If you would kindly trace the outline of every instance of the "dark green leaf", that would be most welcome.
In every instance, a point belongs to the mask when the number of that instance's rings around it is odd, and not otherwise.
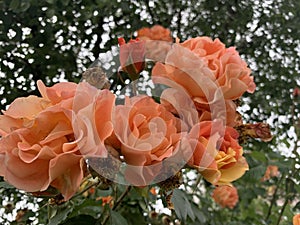
[[[9,8],[14,11],[18,9],[20,4],[20,0],[12,0],[10,3]]]
[[[188,199],[187,198],[186,193],[179,189],[175,189],[173,192],[173,194],[171,200],[174,206],[175,212],[179,219],[186,221],[188,216],[193,220],[195,220],[195,216],[190,203]]]
[[[6,182],[2,181],[4,182],[0,182],[0,188],[10,189],[14,189],[15,187],[11,185]]]
[[[78,216],[67,219],[64,223],[60,224],[63,225],[85,225],[89,224],[87,225],[92,225],[96,224],[97,220],[93,217],[89,215],[80,215]]]
[[[31,5],[29,1],[25,1],[23,0],[21,3],[20,7],[20,11],[23,12],[27,11],[30,7]]]
[[[111,225],[128,225],[127,220],[119,213],[115,211],[111,211],[110,213],[110,217]]]
[[[261,151],[262,152],[256,151],[252,151],[251,156],[257,160],[261,162],[265,162],[263,163],[267,162],[267,158],[265,154],[267,153],[265,153]]]
[[[54,215],[50,218],[48,224],[46,225],[57,225],[65,221],[69,214],[72,212],[73,208],[70,204],[64,204],[66,205],[58,206],[52,206],[56,209],[54,209],[55,213],[53,213]]]

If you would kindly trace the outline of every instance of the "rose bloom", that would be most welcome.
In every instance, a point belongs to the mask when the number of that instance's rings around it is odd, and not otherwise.
[[[119,150],[124,157],[124,159],[128,166],[125,175],[127,181],[136,186],[141,186],[149,184],[160,171],[161,167],[161,162],[172,155],[175,150],[175,146],[181,135],[181,130],[179,120],[169,112],[160,104],[156,103],[151,97],[145,96],[139,96],[131,98],[126,98],[125,105],[117,105],[113,119],[114,123],[114,134],[117,139],[112,145]]]
[[[93,157],[99,157],[103,158],[107,157],[108,153],[105,144],[106,139],[110,137],[113,131],[112,114],[113,109],[115,104],[115,95],[106,89],[100,90],[92,86],[86,82],[82,82],[78,84],[78,85],[74,99],[73,110],[73,116],[72,121],[74,133],[79,145],[81,154],[85,156],[86,158],[90,156]]]
[[[215,188],[212,194],[212,197],[216,203],[223,207],[227,207],[231,209],[233,209],[236,205],[238,202],[238,194],[237,189],[233,186],[222,185]]]
[[[204,176],[205,179],[212,183],[217,183],[220,178],[218,171],[218,166],[216,162],[215,158],[217,154],[217,143],[220,138],[220,134],[219,129],[216,129],[216,126],[221,126],[220,122],[204,121],[199,123],[192,127],[192,128],[186,136],[181,139],[180,146],[180,151],[182,151],[184,155],[184,159],[186,159],[189,166],[196,169],[200,173]]]
[[[60,83],[48,88],[40,81],[38,81],[38,88],[42,97],[31,96],[24,98],[17,98],[10,106],[0,117],[1,137],[0,142],[0,174],[9,183],[20,189],[30,192],[42,192],[47,190],[50,186],[59,190],[67,201],[76,191],[80,184],[86,169],[84,161],[74,136],[71,119],[72,104],[77,85],[73,83],[66,82]]]
[[[215,185],[219,185],[228,184],[242,176],[248,168],[248,165],[245,159],[242,155],[243,151],[242,147],[238,144],[237,139],[238,133],[231,127],[222,128],[222,123],[219,121],[203,121],[196,125],[191,129],[186,137],[182,139],[181,145],[182,151],[184,151],[186,155],[191,155],[191,156],[187,164],[198,171],[209,182]]]
[[[250,70],[245,62],[240,57],[234,48],[225,48],[224,44],[217,39],[214,41],[206,37],[197,37],[179,44],[174,44],[166,57],[165,63],[156,63],[152,71],[152,79],[154,83],[161,83],[176,88],[180,88],[186,90],[195,103],[199,113],[200,120],[211,120],[222,117],[230,127],[237,124],[236,106],[233,100],[238,99],[246,91],[253,92],[256,87],[250,74]]]
[[[226,127],[224,135],[219,141],[218,145],[220,146],[218,153],[215,158],[218,166],[218,170],[220,175],[220,178],[216,184],[220,185],[224,184],[228,184],[240,178],[249,168],[248,164],[246,160],[243,156],[243,148],[239,145],[238,140],[239,134],[234,128],[230,127]]]
[[[137,37],[141,40],[144,40],[145,42],[146,49],[145,56],[147,59],[160,62],[164,62],[167,54],[171,47],[173,41],[170,30],[163,27],[159,25],[156,25],[150,28],[143,28],[137,31],[138,35]]]
[[[274,165],[269,165],[267,168],[263,177],[261,180],[264,181],[268,180],[272,177],[277,177],[279,174],[278,167]]]
[[[138,78],[140,73],[144,69],[145,65],[145,45],[144,41],[138,39],[131,39],[127,44],[124,39],[125,38],[118,38],[118,40],[120,48],[120,55],[119,57],[122,70],[128,74],[131,79],[134,80]]]
[[[179,146],[180,151],[183,152],[184,158],[189,166],[196,169],[201,173],[206,180],[215,185],[227,184],[241,177],[249,167],[243,155],[243,149],[238,143],[239,134],[235,129],[227,126],[224,126],[222,120],[206,121],[200,121],[197,117],[196,107],[194,106],[192,100],[188,98],[188,94],[173,88],[165,89],[161,96],[161,101],[163,105],[183,121],[187,126],[187,134],[182,137]]]
[[[163,41],[172,42],[172,38],[170,30],[163,27],[159,25],[154,25],[153,27],[149,28],[141,28],[141,29],[137,31],[138,35],[138,37],[142,40],[159,40]]]
[[[198,56],[204,59],[209,68],[212,70],[217,83],[222,89],[225,99],[236,99],[240,97],[246,90],[250,93],[254,92],[256,86],[253,81],[253,77],[250,76],[251,70],[247,66],[246,62],[242,60],[235,48],[233,47],[226,48],[224,44],[218,39],[213,40],[208,37],[196,37],[188,40],[182,43],[182,46],[189,49]]]
[[[296,214],[293,218],[293,225],[300,225],[300,214]]]

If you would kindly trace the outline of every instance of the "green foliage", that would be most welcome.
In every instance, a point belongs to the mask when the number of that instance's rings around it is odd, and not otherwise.
[[[190,202],[187,198],[184,192],[180,190],[176,189],[175,189],[173,193],[171,201],[173,202],[175,212],[178,218],[183,221],[186,221],[187,217],[189,216],[190,219],[194,221],[195,220],[195,216],[192,210],[192,208]]]

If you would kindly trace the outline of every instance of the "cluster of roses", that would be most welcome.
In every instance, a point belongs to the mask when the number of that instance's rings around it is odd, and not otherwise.
[[[48,88],[40,81],[36,82],[42,97],[32,96],[24,98],[17,98],[0,117],[0,174],[9,183],[28,192],[38,192],[45,191],[50,187],[57,189],[66,200],[70,199],[78,189],[82,180],[88,174],[86,158],[91,160],[95,169],[100,175],[117,182],[120,177],[115,175],[121,171],[127,184],[143,186],[170,178],[184,167],[194,168],[209,182],[215,185],[226,185],[240,178],[248,169],[248,165],[243,155],[243,149],[239,143],[239,136],[244,135],[266,139],[270,137],[269,130],[260,124],[252,125],[243,124],[237,109],[237,100],[246,92],[254,93],[255,85],[251,72],[234,47],[227,48],[219,39],[213,40],[207,37],[192,38],[181,43],[178,39],[174,43],[170,31],[160,26],[138,30],[138,38],[127,43],[123,38],[119,38],[121,68],[133,80],[137,79],[147,60],[156,61],[150,75],[154,84],[166,85],[157,102],[150,96],[140,95],[125,98],[125,104],[116,105],[116,95],[109,89],[109,85],[96,88],[88,82],[73,83],[69,82],[62,82]],[[107,164],[112,165],[109,175],[105,174]]]

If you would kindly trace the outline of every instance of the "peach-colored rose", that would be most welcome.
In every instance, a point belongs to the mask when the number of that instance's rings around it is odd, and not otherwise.
[[[192,156],[187,164],[198,171],[209,182],[215,185],[219,185],[228,184],[242,176],[248,168],[248,165],[245,159],[242,155],[244,151],[237,141],[237,133],[233,128],[229,127],[224,128],[220,122],[221,121],[203,121],[193,127],[188,133],[187,137],[182,138],[181,145],[181,149],[189,154],[193,151]]]
[[[224,44],[218,39],[213,40],[208,37],[196,37],[188,40],[182,43],[182,46],[187,48],[200,57],[204,59],[209,68],[213,71],[216,81],[221,88],[226,99],[237,99],[246,91],[253,93],[256,87],[253,81],[253,77],[250,76],[251,70],[247,66],[246,62],[242,60],[235,48],[233,47],[226,48]]]
[[[238,194],[237,190],[234,186],[230,186],[224,185],[223,186],[219,186],[215,188],[212,194],[212,196],[215,202],[219,204],[220,206],[225,207],[232,209],[235,207],[238,202]]]
[[[76,191],[83,177],[84,167],[84,161],[78,149],[77,144],[73,139],[73,132],[70,120],[63,112],[47,110],[38,115],[31,127],[18,129],[1,139],[0,159],[1,163],[0,174],[4,177],[6,181],[18,188],[30,192],[46,191],[49,186],[55,187],[62,193],[66,200],[70,198]]]
[[[138,38],[145,41],[146,50],[145,54],[146,58],[151,60],[160,62],[164,62],[167,54],[171,47],[173,41],[172,39],[170,30],[163,27],[159,25],[156,25],[150,28],[143,28],[139,30],[138,31]]]
[[[228,125],[233,126],[235,125],[236,107],[232,100],[224,98],[223,92],[218,83],[215,82],[214,74],[206,64],[204,59],[196,55],[190,50],[178,44],[174,44],[166,57],[165,64],[157,62],[152,71],[152,79],[154,83],[164,84],[171,87],[182,90],[188,93],[191,99],[193,100],[198,111],[200,120],[205,120],[222,119]]]
[[[86,82],[82,82],[78,84],[78,85],[75,97],[74,98],[73,111],[73,115],[72,122],[76,140],[77,139],[81,154],[88,158],[89,156],[96,157],[107,157],[108,152],[105,144],[105,140],[110,137],[113,131],[112,114],[115,102],[115,95],[106,89],[100,90],[92,86]]]
[[[0,135],[3,136],[9,133],[18,128],[30,126],[31,125],[31,121],[35,119],[36,115],[48,107],[55,105],[59,105],[65,108],[71,108],[74,94],[76,90],[76,83],[66,82],[58,83],[51,87],[46,87],[42,82],[38,80],[37,85],[42,97],[32,96],[18,98],[13,101],[7,111],[3,112],[4,116],[0,116]]]
[[[226,127],[224,135],[219,141],[219,147],[220,145],[219,151],[215,158],[218,166],[218,173],[220,174],[220,178],[216,184],[220,185],[224,184],[228,184],[240,178],[249,168],[248,164],[246,160],[243,156],[243,149],[238,143],[238,132],[234,128],[230,127]]]
[[[227,184],[241,177],[249,167],[243,155],[243,149],[238,143],[238,132],[233,128],[224,126],[221,120],[207,121],[200,122],[197,116],[197,112],[192,100],[189,97],[187,93],[173,88],[168,89],[164,90],[161,96],[161,101],[163,105],[183,121],[187,126],[188,133],[181,138],[179,148],[183,153],[188,165],[196,169],[202,174],[205,179],[213,184]]]
[[[225,121],[227,125],[232,126],[236,125],[236,106],[233,100],[238,98],[246,91],[253,92],[255,87],[252,77],[249,76],[250,71],[245,62],[240,57],[236,51],[232,48],[226,49],[224,45],[219,40],[213,41],[206,37],[201,37],[189,40],[180,44],[173,44],[171,49],[166,56],[165,63],[156,63],[152,71],[152,80],[156,83],[161,83],[177,89],[183,89],[188,92],[191,98],[194,101],[199,113],[200,120],[212,120],[220,117]]]
[[[300,214],[296,214],[295,216],[294,214],[293,221],[293,225],[300,225]]]
[[[263,177],[261,180],[264,181],[268,180],[272,177],[277,177],[279,175],[279,171],[277,166],[273,165],[269,165],[267,168]]]
[[[190,166],[195,169],[204,176],[205,179],[212,183],[217,183],[220,177],[218,170],[218,166],[215,160],[217,153],[217,143],[220,138],[222,126],[220,121],[203,121],[193,126],[188,135],[182,138],[180,144],[180,151],[182,151],[185,159],[189,159],[187,163]]]
[[[0,144],[0,175],[11,184],[20,189],[30,192],[34,192],[45,191],[50,186],[58,189],[67,201],[76,191],[84,175],[85,167],[84,161],[81,155],[74,137],[71,119],[71,112],[73,99],[77,84],[67,82],[61,83],[48,88],[39,80],[38,87],[43,97],[30,96],[26,98],[17,98],[4,113],[5,114],[0,116],[0,127],[2,128]]]
[[[179,120],[169,112],[161,105],[155,102],[151,97],[145,96],[139,96],[131,98],[126,98],[125,105],[118,105],[116,108],[113,120],[115,122],[114,129],[115,134],[118,139],[120,145],[119,148],[128,166],[125,176],[130,183],[139,186],[148,185],[160,171],[161,167],[160,163],[165,159],[173,155],[177,143],[181,135]]]
[[[142,40],[158,40],[172,42],[172,39],[170,30],[163,27],[159,25],[154,25],[153,27],[149,28],[142,28],[136,32],[138,32],[138,38],[140,38]]]

